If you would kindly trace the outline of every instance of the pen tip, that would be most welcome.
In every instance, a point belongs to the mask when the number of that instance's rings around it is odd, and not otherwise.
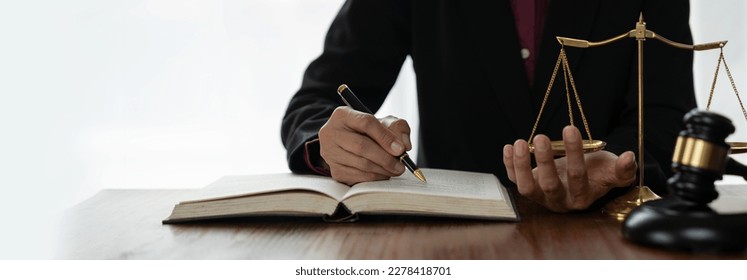
[[[413,173],[420,181],[425,182],[426,182],[426,178],[425,177],[420,169],[416,169],[418,170],[413,171]]]
[[[342,84],[338,87],[337,92],[339,94],[341,94],[347,87],[347,85],[346,84]]]

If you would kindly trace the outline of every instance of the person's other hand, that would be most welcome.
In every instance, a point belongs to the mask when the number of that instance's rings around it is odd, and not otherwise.
[[[320,155],[329,167],[331,175],[335,180],[350,185],[360,182],[368,181],[383,180],[400,175],[405,171],[405,166],[396,158],[411,149],[410,134],[410,127],[405,120],[389,116],[380,120],[370,114],[354,110],[346,106],[342,106],[335,109],[331,116],[319,132]]]
[[[551,211],[564,212],[587,209],[591,204],[615,187],[626,187],[635,181],[636,177],[637,166],[634,153],[630,151],[623,153],[619,157],[607,151],[600,151],[589,153],[583,153],[581,134],[579,130],[572,126],[566,126],[563,131],[563,139],[566,151],[566,156],[555,159],[552,152],[549,138],[544,135],[537,135],[534,139],[535,150],[534,151],[537,167],[532,170],[528,143],[524,140],[518,140],[512,145],[504,145],[503,160],[510,180],[516,184],[520,194],[544,206]]]

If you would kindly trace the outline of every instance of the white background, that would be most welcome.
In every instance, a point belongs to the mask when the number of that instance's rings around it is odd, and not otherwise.
[[[141,0],[119,1],[91,0],[55,1],[26,0],[0,2],[0,225],[0,259],[50,259],[56,247],[57,218],[62,211],[105,188],[199,188],[224,175],[287,172],[284,149],[280,140],[280,122],[289,98],[298,89],[305,66],[320,53],[327,29],[343,0],[186,0]],[[746,22],[743,16],[747,2],[737,0],[717,1],[693,0],[691,21],[696,43],[727,40],[726,57],[738,88],[744,90],[747,64]],[[393,114],[407,119],[417,129],[414,76],[408,59],[392,94],[378,115]],[[730,139],[737,141],[747,138],[747,124],[722,68],[712,109],[730,117],[739,129]],[[719,51],[696,54],[695,70],[699,104],[704,108]],[[724,180],[742,180],[728,177]]]

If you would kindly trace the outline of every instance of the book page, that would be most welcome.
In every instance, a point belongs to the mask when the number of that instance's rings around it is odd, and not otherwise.
[[[506,200],[500,189],[501,185],[497,178],[492,174],[439,169],[420,168],[428,182],[421,182],[409,172],[405,172],[403,175],[386,180],[360,183],[354,186],[343,199],[363,193],[378,192],[403,193],[411,193],[453,197],[498,200]]]
[[[288,173],[278,173],[280,174],[257,175],[240,175],[226,176],[198,191],[188,202],[213,200],[275,192],[297,190],[317,192],[333,198],[339,201],[351,187],[335,181],[329,177],[313,175],[303,175]]]

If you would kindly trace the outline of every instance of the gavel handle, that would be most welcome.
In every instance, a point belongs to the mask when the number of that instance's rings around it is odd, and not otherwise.
[[[731,157],[728,157],[728,158],[724,174],[741,176],[742,177],[746,180],[747,180],[747,166],[746,166],[735,160]]]

